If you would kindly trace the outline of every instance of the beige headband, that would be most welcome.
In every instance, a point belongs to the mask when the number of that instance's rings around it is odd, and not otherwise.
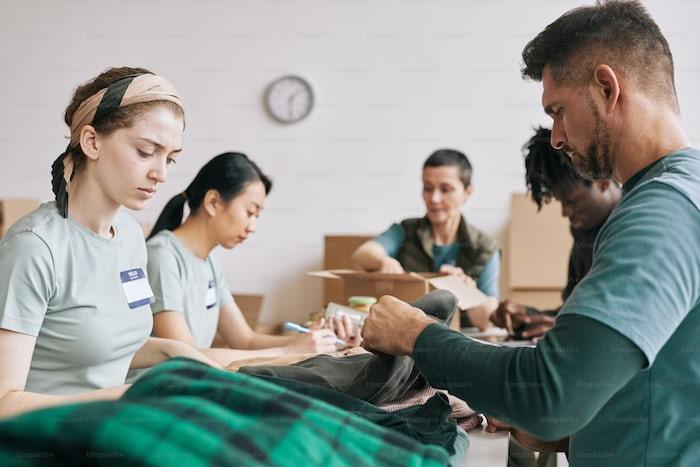
[[[144,74],[136,77],[132,80],[122,98],[119,107],[123,107],[139,103],[164,100],[172,102],[184,109],[183,105],[173,85],[163,77],[151,74]],[[70,147],[75,147],[78,143],[80,136],[80,131],[83,126],[90,124],[93,120],[98,107],[108,89],[109,88],[105,88],[83,101],[73,115],[70,127],[71,133]]]
[[[130,82],[119,103],[119,108],[135,104],[156,101],[167,101],[172,102],[184,110],[183,105],[173,85],[163,77],[151,74],[143,74],[136,77]],[[98,108],[109,88],[104,88],[82,102],[73,115],[70,127],[71,134],[69,147],[77,147],[80,137],[80,132],[84,126],[92,123]],[[64,178],[66,182],[66,191],[68,191],[73,172],[74,163],[70,154],[63,159],[64,173]]]

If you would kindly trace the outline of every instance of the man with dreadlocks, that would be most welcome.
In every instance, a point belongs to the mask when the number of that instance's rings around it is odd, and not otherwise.
[[[524,147],[525,152],[526,185],[539,209],[553,198],[561,203],[563,216],[569,219],[571,233],[574,239],[569,258],[567,283],[561,295],[564,302],[576,286],[591,268],[593,255],[593,245],[598,232],[622,197],[621,189],[613,180],[607,179],[592,181],[582,178],[568,157],[561,151],[553,148],[550,143],[551,130],[540,127]],[[491,316],[491,321],[498,326],[508,329],[510,334],[527,338],[539,337],[552,327],[558,309],[544,311],[505,300]]]
[[[567,285],[561,293],[564,302],[591,268],[593,257],[593,244],[599,231],[621,198],[622,193],[617,184],[610,179],[590,181],[580,175],[565,153],[551,147],[551,129],[539,127],[524,147],[525,156],[526,184],[533,200],[539,210],[553,198],[560,202],[563,216],[569,219],[571,233],[574,239],[569,257]],[[560,309],[542,310],[507,300],[502,302],[490,318],[494,324],[507,329],[512,336],[527,338],[539,338],[554,325],[554,317]],[[536,459],[533,451],[519,444],[511,438],[508,450],[508,465],[521,467],[530,466],[557,466],[556,453],[542,451]],[[521,432],[518,440],[528,446],[542,450],[557,450],[558,444],[547,444],[535,439],[523,437]]]

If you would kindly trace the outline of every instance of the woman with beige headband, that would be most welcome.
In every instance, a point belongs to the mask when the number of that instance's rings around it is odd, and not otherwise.
[[[142,231],[136,222],[120,211],[121,206],[140,210],[165,180],[167,169],[180,152],[184,121],[182,104],[173,86],[163,78],[141,68],[111,68],[77,89],[64,115],[71,132],[68,148],[52,165],[52,187],[57,201],[44,204],[18,221],[0,242],[0,416],[7,416],[42,407],[78,401],[118,398],[126,389],[124,382],[128,369],[148,367],[172,356],[187,356],[215,365],[212,361],[187,345],[172,340],[151,338],[153,295],[146,276],[147,255]]]

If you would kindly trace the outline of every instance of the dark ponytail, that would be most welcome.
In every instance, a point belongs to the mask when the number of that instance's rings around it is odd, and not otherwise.
[[[184,211],[184,207],[186,200],[184,191],[169,200],[160,214],[148,238],[149,239],[162,230],[173,230],[181,224]]]
[[[190,215],[196,214],[207,192],[212,189],[216,190],[225,202],[229,202],[238,195],[252,182],[259,181],[263,183],[266,195],[270,193],[272,186],[272,182],[269,177],[265,175],[257,165],[244,154],[235,152],[227,152],[214,157],[202,167],[186,190],[170,199],[159,216],[148,238],[148,240],[163,230],[173,230],[182,225],[185,201],[189,205]]]
[[[66,183],[64,175],[65,170],[64,161],[68,154],[70,148],[67,148],[65,152],[58,157],[53,163],[51,168],[52,184],[52,190],[55,196],[56,207],[62,217],[67,218],[68,200],[68,194],[66,188]],[[72,179],[76,171],[73,168],[70,178]]]

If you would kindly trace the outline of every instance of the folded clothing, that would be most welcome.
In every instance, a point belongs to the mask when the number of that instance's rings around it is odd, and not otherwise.
[[[251,375],[273,376],[319,386],[336,390],[345,394],[379,405],[399,399],[412,389],[427,387],[427,381],[415,366],[412,358],[405,356],[398,357],[381,353],[356,355],[340,358],[324,355],[320,355],[289,366],[245,366],[240,368],[239,372]],[[444,324],[449,323],[457,308],[457,299],[452,293],[437,289],[411,304]]]
[[[457,435],[456,422],[447,419],[452,410],[447,395],[441,392],[436,392],[420,405],[413,405],[390,412],[372,404],[333,390],[286,379],[267,376],[256,376],[266,381],[280,385],[290,390],[306,395],[333,405],[386,428],[392,429],[408,436],[422,443],[438,445],[446,449],[450,454],[454,454],[455,450],[454,444]]]
[[[271,357],[254,357],[230,362],[225,368],[230,371],[238,371],[241,367],[248,366],[285,366],[294,364],[316,356],[318,354],[288,354],[286,355]],[[332,357],[339,358],[355,355],[370,353],[361,347],[354,347],[348,349],[328,354],[326,354]]]
[[[381,405],[382,409],[392,412],[403,409],[424,404],[436,394],[444,394],[448,399],[451,411],[447,419],[455,421],[457,425],[465,431],[469,431],[482,424],[482,416],[471,408],[466,402],[450,394],[447,391],[435,389],[429,385],[422,389],[412,390],[405,394],[401,399]]]
[[[0,422],[0,465],[28,466],[121,465],[149,466],[194,465],[295,465],[446,465],[448,458],[445,448],[419,443],[395,430],[388,429],[324,402],[257,378],[215,369],[191,360],[176,358],[155,367],[139,379],[120,400],[72,404],[39,410]]]

